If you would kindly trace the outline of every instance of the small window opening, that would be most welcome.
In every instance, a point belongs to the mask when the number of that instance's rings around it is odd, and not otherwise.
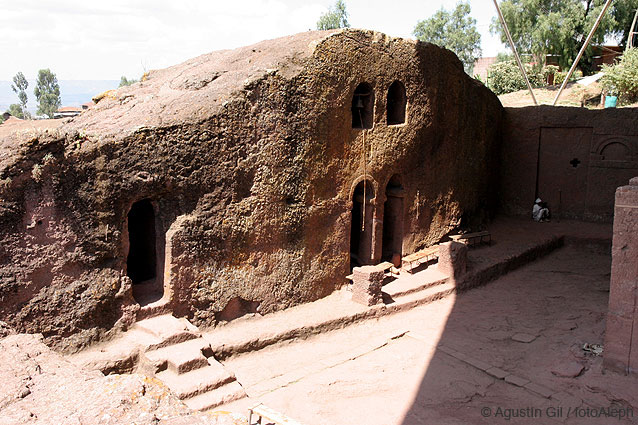
[[[352,128],[361,129],[369,129],[373,127],[374,105],[374,92],[371,86],[366,83],[362,83],[357,86],[354,92],[352,100]]]
[[[404,85],[400,81],[396,81],[388,88],[387,101],[387,125],[396,125],[405,123],[406,107],[406,94]]]

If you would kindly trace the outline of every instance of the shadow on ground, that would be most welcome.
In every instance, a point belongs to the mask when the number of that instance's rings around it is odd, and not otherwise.
[[[601,408],[611,408],[629,415],[633,406],[638,406],[638,381],[614,374],[601,374],[602,358],[583,350],[583,344],[603,344],[608,299],[610,262],[609,243],[599,239],[567,238],[568,244],[548,256],[503,277],[488,286],[460,294],[451,310],[437,348],[426,370],[413,402],[402,421],[403,425],[428,424],[560,423],[577,424],[607,424],[618,419],[601,416]],[[635,423],[636,418],[626,418],[618,423]]]

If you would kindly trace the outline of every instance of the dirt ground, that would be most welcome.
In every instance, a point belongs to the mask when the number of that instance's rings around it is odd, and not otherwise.
[[[261,402],[305,424],[483,424],[506,423],[588,424],[635,423],[633,412],[638,406],[638,383],[635,379],[601,372],[602,358],[582,350],[583,343],[602,344],[608,299],[610,258],[605,249],[595,245],[565,246],[545,258],[509,274],[488,285],[399,314],[361,323],[344,329],[230,358],[224,362],[236,375],[250,397],[219,408],[244,413],[252,405]],[[463,354],[509,373],[525,382],[529,381],[552,393],[551,399],[493,376],[461,359]]]
[[[584,99],[585,106],[590,109],[602,109],[600,102],[600,95],[602,91],[602,86],[597,82],[584,86],[573,82],[567,84],[557,103],[557,106],[581,107]],[[498,96],[501,103],[504,107],[525,107],[534,105],[532,98],[527,89],[522,90]],[[540,88],[533,89],[538,105],[552,105],[561,85],[554,85]],[[631,108],[638,107],[638,103],[624,105],[619,105],[616,107]]]

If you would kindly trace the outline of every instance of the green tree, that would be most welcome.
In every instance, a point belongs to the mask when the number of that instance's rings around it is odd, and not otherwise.
[[[20,104],[11,104],[8,109],[7,112],[8,112],[13,116],[17,118],[24,119],[25,117],[23,110]]]
[[[503,52],[499,52],[496,57],[497,63],[503,62],[514,61],[515,59],[513,54],[511,53]],[[524,62],[524,58],[520,58],[523,60]]]
[[[459,58],[463,64],[466,72],[471,75],[474,63],[481,55],[482,52],[480,47],[481,37],[476,27],[476,20],[470,16],[471,10],[469,3],[465,2],[459,2],[451,13],[442,8],[435,13],[432,17],[418,22],[413,32],[416,38],[421,41],[433,43],[446,48],[454,52]]]
[[[343,0],[337,0],[334,6],[329,9],[329,11],[321,15],[317,23],[317,30],[327,30],[341,28],[346,28],[351,27],[347,19],[348,15],[345,4]]]
[[[28,99],[26,91],[28,87],[28,82],[22,72],[18,72],[13,78],[13,83],[11,87],[12,89],[18,96],[22,111],[22,117],[28,117],[27,108],[27,103]]]
[[[34,92],[35,96],[38,102],[38,106],[37,113],[40,115],[46,115],[50,118],[53,118],[55,113],[61,105],[60,90],[56,75],[48,69],[39,69]]]
[[[528,53],[540,58],[548,54],[558,55],[560,65],[564,68],[571,66],[595,22],[606,0],[503,0],[500,6],[516,47],[520,53]],[[626,41],[633,13],[638,6],[638,0],[615,0],[612,4],[593,37],[591,44],[602,44],[607,36],[613,36],[622,41]],[[508,42],[501,24],[497,18],[493,18],[491,32],[499,35],[503,44]],[[581,61],[583,70],[588,71],[592,64],[592,53],[589,47]]]
[[[635,13],[638,8],[638,0],[614,0],[612,4],[610,12],[614,19],[615,23],[610,32],[610,33],[623,48],[627,44],[629,32],[631,31],[631,26]],[[634,45],[636,41],[634,37]]]
[[[139,81],[140,80],[134,79],[130,79],[129,81],[126,76],[122,76],[118,87],[129,86]]]

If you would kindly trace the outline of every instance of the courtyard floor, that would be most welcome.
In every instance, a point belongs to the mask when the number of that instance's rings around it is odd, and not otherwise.
[[[306,425],[477,424],[513,423],[518,424],[605,424],[638,422],[638,379],[602,372],[602,357],[583,349],[584,344],[603,344],[609,293],[611,226],[569,221],[538,224],[526,219],[499,218],[489,225],[494,244],[469,249],[467,276],[484,286],[460,292],[432,264],[412,275],[405,274],[385,286],[385,304],[369,307],[353,303],[346,288],[318,301],[264,316],[247,316],[211,329],[198,330],[227,370],[235,375],[248,397],[215,408],[213,413],[227,411],[247,415],[248,409],[260,402]],[[97,366],[129,355],[143,334],[133,329],[118,339],[71,357],[73,363]],[[473,278],[488,275],[488,279]]]
[[[249,353],[229,357],[222,363],[235,373],[249,397],[215,409],[243,412],[260,401],[304,424],[441,424],[552,423],[583,424],[636,423],[638,412],[638,380],[601,371],[602,358],[583,350],[583,344],[603,344],[609,287],[610,257],[605,246],[585,239],[575,240],[545,257],[508,274],[485,286],[455,295],[403,312],[366,321],[305,339],[282,343]]]

